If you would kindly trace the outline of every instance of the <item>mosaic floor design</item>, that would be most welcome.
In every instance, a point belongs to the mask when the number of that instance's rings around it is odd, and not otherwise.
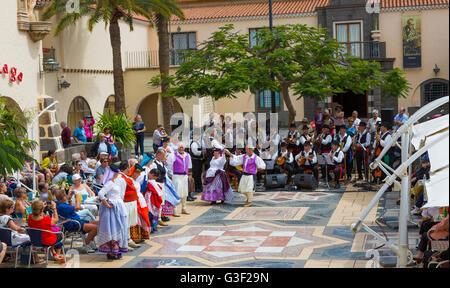
[[[287,221],[300,220],[309,208],[307,207],[239,207],[232,212],[227,216],[223,219],[226,220],[280,220]]]
[[[312,192],[288,192],[282,191],[284,192],[258,192],[254,193],[253,201],[264,201],[276,203],[284,203],[294,201],[315,201],[324,200],[328,196],[333,195],[330,193],[310,191]]]
[[[225,226],[185,226],[172,234],[156,236],[149,241],[152,248],[140,255],[147,257],[186,257],[209,266],[221,265],[239,261],[246,261],[264,259],[278,259],[307,260],[315,248],[317,248],[350,243],[344,240],[323,235],[324,227],[304,226],[292,226],[286,227],[266,222],[250,222],[248,223]]]

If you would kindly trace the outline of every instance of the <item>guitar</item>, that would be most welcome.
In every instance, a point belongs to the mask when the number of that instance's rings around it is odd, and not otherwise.
[[[286,162],[286,158],[283,156],[279,156],[276,161],[276,164],[279,166],[283,166]]]
[[[298,166],[302,166],[305,165],[307,159],[306,157],[302,155],[297,161]]]

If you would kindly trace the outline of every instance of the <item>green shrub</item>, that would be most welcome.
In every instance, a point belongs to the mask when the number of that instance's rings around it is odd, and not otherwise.
[[[125,113],[118,114],[112,113],[111,114],[107,113],[102,114],[98,113],[99,119],[95,125],[96,130],[100,132],[104,131],[104,128],[108,126],[113,137],[115,142],[121,143],[125,149],[134,145],[136,141],[136,138],[132,128],[132,122]],[[97,134],[96,138],[99,136]]]

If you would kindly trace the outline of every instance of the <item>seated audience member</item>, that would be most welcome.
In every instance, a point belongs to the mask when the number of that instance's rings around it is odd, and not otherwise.
[[[58,163],[56,158],[56,154],[54,150],[49,150],[47,154],[47,157],[43,159],[43,161],[41,165],[41,169],[44,170],[47,178],[47,180],[49,180],[56,174],[59,169]]]
[[[22,171],[20,171],[21,176],[25,178],[28,178],[32,181],[33,170],[32,165],[30,162],[25,162],[23,167]],[[35,179],[36,183],[40,183],[45,182],[45,175],[36,169],[35,172]]]
[[[14,202],[11,200],[2,200],[0,203],[0,226],[4,228],[8,228],[12,230],[11,239],[13,245],[17,245],[21,244],[30,240],[29,236],[26,234],[26,230],[21,227],[16,225],[10,216],[14,209]]]
[[[78,200],[80,200],[81,208],[84,209],[88,209],[93,215],[97,215],[98,214],[98,210],[97,205],[91,204],[85,204],[85,202],[90,200],[94,200],[95,196],[95,193],[91,190],[87,184],[82,182],[82,177],[78,174],[74,174],[73,176],[73,180],[74,184],[70,187],[69,192],[69,194],[73,192],[78,195],[81,199]],[[74,202],[75,204],[75,200],[73,196],[71,199],[73,204]]]
[[[90,167],[89,163],[91,160],[91,159],[87,157],[86,153],[83,151],[81,151],[80,154],[80,161],[82,165],[83,169],[82,169],[84,173],[88,175],[91,174],[91,175],[95,173],[95,165],[94,163],[94,168]]]
[[[14,210],[17,218],[22,218],[25,223],[32,211],[31,204],[27,201],[28,197],[28,195],[25,188],[21,187],[18,187],[14,189],[14,195],[16,203],[15,204]]]
[[[103,159],[109,159],[108,154],[106,153],[100,153],[99,156],[99,158],[97,162],[96,163],[95,169],[96,171],[98,167],[101,166],[101,163]]]
[[[71,205],[72,201],[71,199],[67,205],[67,196],[64,190],[58,190],[56,193],[57,205],[57,209],[60,216],[66,219],[69,219],[77,221],[81,224],[81,231],[88,233],[85,243],[90,248],[89,252],[96,249],[94,243],[90,244],[91,242],[97,234],[98,221],[87,221],[80,219],[80,216],[75,212],[81,209],[79,197],[77,192],[73,192],[75,200],[75,206]],[[79,227],[76,222],[71,221],[64,223],[64,227],[67,231],[72,232],[78,232]]]
[[[0,201],[3,200],[8,199],[13,200],[6,194],[8,190],[7,187],[6,183],[2,182],[0,182]]]
[[[70,184],[71,180],[69,178],[73,172],[73,168],[71,165],[65,164],[63,165],[62,165],[58,172],[54,177],[52,180],[52,184],[60,184],[66,181]]]
[[[98,157],[96,156],[100,153],[107,153],[107,155],[112,155],[111,150],[111,145],[105,139],[105,134],[103,133],[99,133],[98,139],[94,144],[91,151],[91,157]]]
[[[106,170],[110,163],[109,164],[110,160],[107,158],[102,158],[101,161],[101,165],[97,167],[95,175],[97,184],[100,185],[102,185],[103,176],[104,176]]]
[[[422,262],[424,254],[427,248],[429,239],[430,240],[442,240],[447,239],[448,241],[449,231],[449,216],[447,216],[439,223],[430,228],[431,232],[430,231],[429,236],[428,238],[428,233],[422,233],[418,248],[419,251],[417,255],[413,258],[418,264]]]
[[[73,175],[78,174],[81,176],[81,179],[86,180],[87,178],[86,174],[84,173],[83,168],[81,162],[82,161],[76,161],[75,163],[74,161],[74,166]],[[72,180],[73,182],[73,179]]]
[[[35,200],[32,204],[32,213],[28,219],[28,224],[29,228],[33,228],[50,231],[57,232],[59,231],[59,228],[54,226],[59,220],[55,202],[52,202],[52,206],[53,213],[52,217],[46,216],[44,215],[44,211],[45,203],[40,200]],[[56,234],[47,232],[42,232],[42,244],[50,246],[62,241],[63,237],[61,233]],[[51,248],[51,252],[55,261],[61,264],[65,263],[64,258],[60,255],[61,251],[62,245],[58,245]]]

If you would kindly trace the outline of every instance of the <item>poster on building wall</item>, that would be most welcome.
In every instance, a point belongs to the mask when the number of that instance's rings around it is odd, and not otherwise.
[[[419,15],[415,16],[402,16],[402,27],[403,49],[403,68],[412,68],[421,67],[421,19]]]

